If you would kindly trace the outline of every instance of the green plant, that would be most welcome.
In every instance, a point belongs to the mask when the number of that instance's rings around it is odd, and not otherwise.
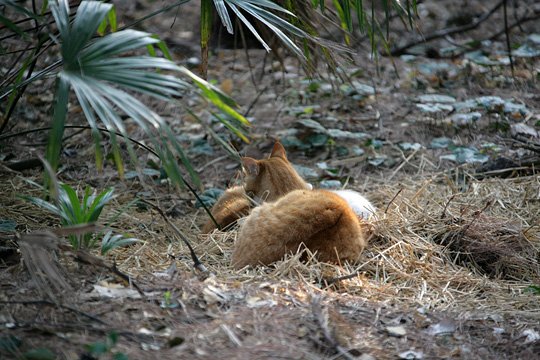
[[[540,295],[540,285],[531,285],[527,287],[526,290],[528,292],[535,295]]]
[[[108,231],[103,237],[101,243],[101,254],[104,255],[109,251],[115,248],[130,245],[140,240],[133,238],[126,238],[123,234],[119,234],[113,235],[113,231]]]
[[[250,123],[235,110],[236,104],[212,85],[186,69],[172,62],[167,46],[154,35],[131,29],[135,24],[184,4],[190,0],[177,1],[142,17],[121,29],[117,29],[116,12],[112,4],[96,1],[72,2],[71,8],[67,0],[43,1],[41,7],[12,0],[0,0],[0,30],[9,34],[0,33],[0,54],[9,65],[0,82],[0,100],[7,99],[0,125],[0,134],[5,130],[17,104],[28,86],[41,79],[56,77],[52,124],[46,154],[54,170],[58,167],[64,132],[68,115],[68,99],[72,89],[92,130],[97,167],[103,167],[102,132],[106,131],[110,139],[112,156],[120,174],[124,172],[123,160],[117,137],[129,138],[126,123],[130,121],[142,129],[160,158],[162,167],[175,184],[183,184],[182,172],[187,171],[195,185],[201,184],[199,178],[166,121],[143,104],[133,93],[145,94],[163,101],[174,102],[186,92],[196,92],[228,116],[216,116],[233,134],[247,142],[245,127]],[[229,32],[233,32],[230,10],[268,50],[269,39],[252,22],[258,22],[305,63],[312,63],[315,49],[319,49],[325,59],[334,58],[328,41],[323,42],[318,39],[318,18],[314,12],[319,11],[332,18],[333,13],[325,10],[325,2],[316,0],[280,1],[280,5],[268,0],[202,0],[201,5],[201,41],[203,66],[208,58],[208,41],[212,24],[211,17],[214,7]],[[362,0],[334,0],[332,4],[346,35],[353,30],[352,14],[356,12],[360,31],[368,33],[375,51],[377,35],[385,39],[383,28],[377,19],[373,1],[370,14]],[[407,1],[404,7],[399,0],[381,0],[386,21],[393,11],[401,17],[407,17],[412,26],[412,14],[415,10],[415,1]],[[128,141],[126,146],[129,157],[137,165],[137,160],[132,143]],[[56,61],[44,61],[47,54],[59,54]],[[329,69],[335,68],[334,61],[328,61]],[[149,51],[150,56],[140,55],[141,50]],[[156,48],[160,50],[164,57],[159,57]],[[178,158],[183,166],[183,171],[179,167]],[[5,39],[17,39],[7,43]]]
[[[93,223],[97,222],[105,206],[113,197],[114,188],[109,188],[97,193],[93,191],[87,186],[84,191],[81,198],[77,191],[67,184],[58,184],[57,191],[52,201],[47,201],[37,197],[21,196],[31,203],[44,209],[60,217],[62,226],[73,226]],[[78,249],[91,249],[96,247],[102,234],[86,233],[71,235],[68,238],[73,248]],[[112,231],[108,231],[101,240],[101,252],[104,254],[116,247],[128,245],[138,240],[130,238],[126,238],[122,235],[113,235]]]
[[[23,339],[17,337],[13,335],[6,335],[4,336],[0,336],[0,358],[3,359],[3,355],[8,355],[8,358],[15,358],[25,360],[52,360],[56,359],[56,355],[53,352],[46,348],[34,348],[21,353],[20,348],[23,343]]]
[[[174,101],[188,92],[197,92],[223,112],[229,115],[228,129],[247,142],[241,126],[249,125],[248,121],[234,110],[236,104],[217,89],[185,68],[178,66],[168,59],[153,56],[133,55],[137,50],[150,48],[155,56],[154,46],[158,47],[167,57],[168,51],[164,44],[151,34],[129,29],[111,33],[102,37],[96,37],[97,32],[103,32],[106,24],[110,25],[111,30],[115,30],[116,16],[112,5],[96,1],[81,1],[74,16],[66,0],[50,1],[49,8],[57,30],[48,33],[43,23],[47,24],[45,8],[37,14],[19,6],[11,0],[0,0],[5,5],[35,21],[45,37],[36,47],[60,45],[60,60],[34,74],[29,64],[36,62],[40,54],[29,54],[17,75],[4,81],[0,98],[9,97],[8,114],[27,85],[46,76],[55,75],[57,79],[52,124],[46,153],[46,157],[54,170],[58,167],[63,136],[68,115],[68,103],[70,91],[74,92],[91,128],[95,146],[96,162],[100,169],[104,163],[101,146],[102,136],[98,123],[102,122],[108,132],[112,146],[112,156],[121,175],[125,172],[117,135],[129,138],[123,114],[146,133],[162,162],[162,166],[171,180],[178,185],[184,181],[177,161],[178,157],[194,182],[199,185],[200,181],[166,121],[136,98],[131,92],[143,94],[165,101]],[[28,35],[3,16],[0,21],[24,39]],[[131,142],[125,143],[130,158],[136,165],[138,161]],[[31,75],[24,80],[21,75],[26,72]],[[0,130],[6,126],[5,118]]]
[[[178,306],[178,304],[174,302],[173,303],[172,295],[171,291],[165,291],[163,294],[163,298],[161,301],[160,306],[163,308],[174,308]]]

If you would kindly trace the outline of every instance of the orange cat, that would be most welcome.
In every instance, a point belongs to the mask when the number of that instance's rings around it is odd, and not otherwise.
[[[220,226],[227,226],[252,211],[242,223],[232,258],[233,267],[240,268],[248,265],[269,264],[280,259],[287,253],[296,251],[303,245],[317,254],[319,259],[326,262],[353,261],[358,259],[366,244],[365,233],[358,217],[366,217],[366,213],[373,213],[374,209],[367,199],[352,191],[339,191],[311,190],[312,186],[301,178],[287,158],[285,148],[277,141],[268,159],[258,160],[251,158],[242,158],[244,173],[244,187],[235,187],[227,190],[211,210]],[[213,222],[208,221],[202,229],[207,233],[215,228]],[[252,204],[263,203],[259,206],[254,208]]]
[[[311,189],[311,185],[307,184],[297,173],[290,162],[287,159],[285,150],[279,142],[276,142],[269,159],[258,160],[248,157],[241,158],[244,171],[244,184],[243,188],[239,186],[226,190],[210,211],[222,229],[232,224],[242,217],[246,216],[250,212],[254,200],[255,204],[265,201],[274,201],[293,190],[300,189]],[[216,228],[211,218],[205,224],[202,229],[202,233],[208,233],[212,231]]]
[[[366,244],[365,235],[359,220],[355,213],[344,199],[333,192],[322,190],[294,190],[275,202],[269,202],[253,209],[250,214],[241,225],[239,233],[232,256],[232,266],[238,269],[248,265],[269,264],[282,258],[287,253],[296,252],[302,244],[313,252],[317,252],[318,259],[325,262],[357,261]]]

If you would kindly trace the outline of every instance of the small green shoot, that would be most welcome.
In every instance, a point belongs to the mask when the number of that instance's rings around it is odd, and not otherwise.
[[[75,189],[66,184],[59,183],[53,188],[57,189],[57,195],[53,196],[52,192],[49,192],[49,196],[53,200],[47,201],[37,197],[27,196],[20,196],[25,200],[60,217],[62,226],[72,226],[93,223],[97,222],[104,208],[114,197],[114,188],[108,188],[98,193],[87,186],[81,196]],[[132,238],[127,238],[120,234],[113,235],[112,231],[108,231],[101,240],[101,252],[103,256],[112,249],[134,243],[139,240]],[[74,249],[92,249],[98,246],[101,235],[89,232],[75,235],[69,235],[68,238],[71,244]],[[37,186],[40,187],[38,184],[32,183]],[[118,213],[114,219],[118,218]]]
[[[161,308],[176,308],[178,307],[178,303],[173,301],[172,294],[170,291],[165,291],[163,295],[163,299],[160,304]]]
[[[36,197],[24,196],[23,198],[31,203],[40,207],[60,217],[63,226],[71,226],[96,222],[105,206],[113,197],[113,188],[108,188],[97,194],[91,191],[90,187],[86,187],[81,199],[79,201],[79,195],[76,190],[66,184],[59,184],[58,191],[58,198],[51,202]],[[90,248],[94,248],[98,239],[91,233],[76,235],[70,235],[69,240],[71,244],[75,249]]]

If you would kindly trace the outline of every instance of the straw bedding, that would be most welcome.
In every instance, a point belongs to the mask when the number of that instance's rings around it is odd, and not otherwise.
[[[394,183],[371,184],[366,194],[379,208],[377,217],[365,226],[370,233],[370,243],[359,263],[334,265],[318,262],[314,254],[292,254],[272,266],[235,270],[229,264],[237,231],[195,236],[206,217],[202,212],[170,219],[190,238],[196,252],[211,274],[194,272],[188,250],[156,212],[148,208],[131,208],[119,218],[115,227],[144,240],[129,247],[116,250],[107,255],[107,260],[132,276],[148,295],[147,299],[125,299],[89,298],[94,281],[117,282],[116,278],[106,271],[97,276],[61,256],[61,265],[70,273],[69,280],[80,288],[76,299],[79,308],[90,313],[100,309],[100,318],[120,328],[136,331],[151,321],[172,331],[171,336],[153,335],[146,339],[162,349],[160,356],[164,359],[181,357],[188,352],[200,358],[212,358],[218,350],[223,357],[254,358],[271,358],[276,352],[292,358],[352,358],[354,354],[367,353],[383,359],[403,352],[405,346],[418,346],[428,358],[458,356],[470,358],[487,351],[483,358],[498,358],[505,353],[526,357],[537,351],[523,337],[526,331],[534,331],[540,319],[537,296],[527,291],[529,286],[540,284],[539,250],[540,244],[538,217],[540,213],[539,177],[534,176],[511,179],[488,179],[457,184],[443,173],[427,179],[410,179]],[[34,231],[54,223],[53,218],[15,198],[14,193],[27,193],[28,187],[16,177],[0,186],[4,196],[0,217],[12,219]],[[433,337],[428,328],[444,323],[448,317],[453,320],[451,328],[460,328],[454,337]],[[53,319],[64,319],[56,325],[68,332],[71,313],[50,307],[47,313]],[[136,360],[148,356],[127,342],[118,348]],[[72,342],[74,350],[98,338],[81,332]],[[13,303],[10,310],[20,318],[31,319],[33,312]],[[160,308],[166,290],[180,306],[175,309]],[[397,329],[404,318],[406,338],[393,337],[389,329],[397,322]],[[31,285],[20,266],[18,272],[17,288]],[[130,198],[117,198],[108,211],[119,208]],[[502,321],[507,331],[502,336],[493,331]],[[163,197],[161,201],[162,208],[171,208],[171,204]],[[179,346],[162,345],[174,341],[185,342]],[[9,299],[19,300],[18,293],[9,293]],[[124,305],[136,312],[123,312]],[[94,329],[96,324],[87,323],[87,329]],[[80,327],[80,318],[71,322]],[[473,353],[457,353],[468,349]]]
[[[367,194],[379,207],[378,217],[365,226],[372,232],[370,243],[359,263],[334,265],[319,262],[310,253],[306,262],[299,261],[301,254],[290,255],[271,267],[260,267],[236,271],[229,265],[236,232],[217,232],[192,238],[195,250],[203,262],[220,281],[246,284],[269,281],[306,284],[310,287],[357,295],[372,301],[392,299],[398,302],[415,303],[441,310],[455,310],[501,308],[512,311],[518,303],[521,311],[536,310],[533,297],[525,291],[527,287],[540,281],[540,242],[538,218],[540,211],[539,177],[535,176],[512,179],[492,179],[479,182],[471,180],[462,190],[444,175],[437,175],[428,180],[401,182],[399,187],[390,184],[374,185],[373,190]],[[148,241],[137,249],[130,248],[116,252],[117,260],[122,268],[134,274],[165,269],[171,262],[164,254],[173,253],[179,257],[178,267],[191,272],[191,265],[186,247],[178,241],[167,242],[156,233],[154,239]],[[187,217],[175,220],[186,234],[194,234],[205,215],[199,214],[198,219]],[[148,214],[140,213],[130,219],[142,223]]]

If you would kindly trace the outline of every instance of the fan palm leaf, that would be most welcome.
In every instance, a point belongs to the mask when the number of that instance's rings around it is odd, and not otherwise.
[[[235,103],[229,98],[207,82],[167,59],[149,56],[133,55],[123,55],[150,46],[160,46],[160,40],[148,33],[129,29],[110,34],[99,38],[94,38],[99,27],[112,9],[112,5],[96,1],[82,1],[74,18],[71,22],[69,4],[64,0],[51,2],[50,7],[58,28],[63,63],[63,67],[58,75],[56,101],[54,112],[53,125],[48,143],[47,158],[54,168],[58,167],[63,130],[67,113],[67,103],[69,92],[73,89],[91,129],[96,147],[96,159],[98,166],[102,166],[103,156],[100,148],[101,136],[98,128],[100,122],[109,130],[114,160],[121,175],[124,168],[115,133],[128,137],[128,132],[121,114],[124,114],[149,136],[171,179],[181,182],[182,177],[176,160],[178,156],[194,182],[199,183],[199,179],[166,121],[125,89],[161,100],[172,101],[189,91],[199,90],[202,95],[224,112],[232,116],[236,123],[229,127],[243,139],[248,140],[237,127],[249,124],[247,120],[234,110]],[[131,159],[137,164],[137,157],[129,141],[126,146]],[[187,78],[191,83],[171,74],[180,74]]]

